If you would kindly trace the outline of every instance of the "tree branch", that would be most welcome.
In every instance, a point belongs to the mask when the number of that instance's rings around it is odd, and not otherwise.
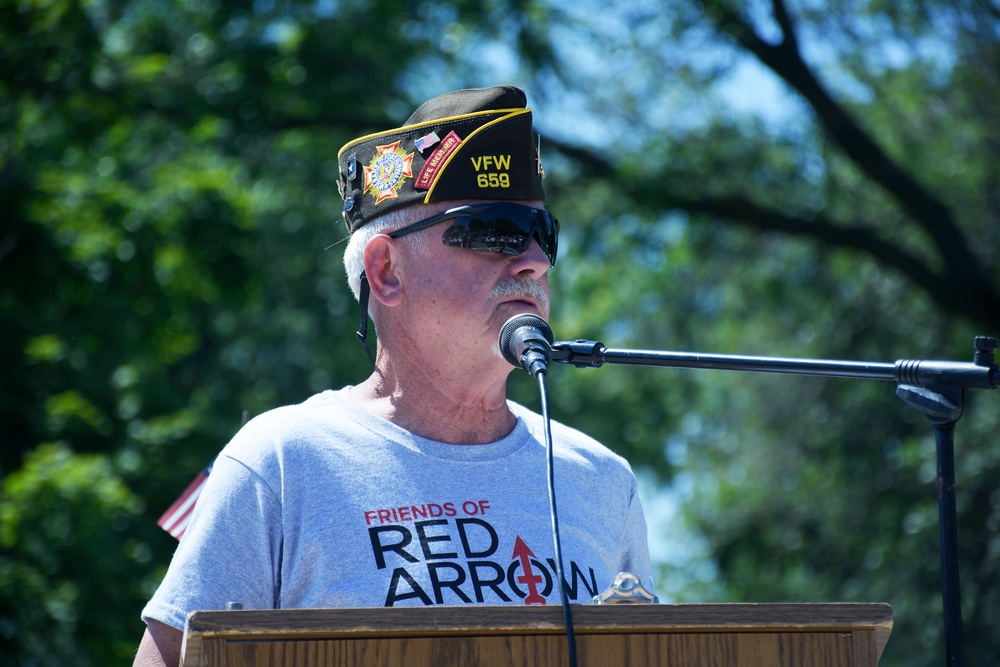
[[[990,308],[983,306],[996,296],[994,292],[979,293],[957,287],[953,274],[934,272],[918,257],[879,236],[875,225],[862,223],[845,224],[819,214],[807,218],[790,216],[776,210],[757,204],[742,196],[718,197],[693,197],[672,192],[664,187],[664,181],[657,173],[640,182],[634,179],[617,179],[621,192],[642,207],[655,210],[677,209],[708,216],[723,223],[740,225],[764,231],[783,233],[865,253],[885,267],[895,270],[922,289],[946,312],[951,312],[1000,332],[1000,308]],[[616,178],[614,167],[601,156],[582,148],[565,144],[550,138],[547,145],[578,163],[588,177],[611,180]]]
[[[882,239],[869,227],[862,224],[844,225],[836,222],[825,216],[816,216],[809,218],[790,216],[769,208],[760,206],[741,196],[715,198],[677,199],[678,206],[688,211],[712,215],[721,221],[740,224],[767,231],[805,237],[839,247],[857,250],[869,255],[884,265],[895,269],[931,294],[936,300],[949,298],[950,292],[941,289],[943,282],[938,274],[929,269],[919,258]]]
[[[783,0],[772,0],[772,9],[776,19],[782,31],[783,41],[784,48],[793,49],[798,55],[799,49],[797,36],[786,6]]]
[[[772,0],[775,16],[783,32],[783,41],[775,46],[764,41],[742,17],[723,2],[701,0],[707,14],[721,30],[730,35],[805,98],[834,140],[860,169],[887,191],[932,239],[946,267],[945,271],[963,288],[980,293],[984,299],[983,306],[1000,307],[1000,298],[978,259],[971,250],[947,206],[888,156],[866,131],[832,98],[802,58],[797,46],[795,31],[783,0]]]

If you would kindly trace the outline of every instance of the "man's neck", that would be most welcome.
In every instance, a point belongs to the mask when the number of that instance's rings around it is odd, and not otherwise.
[[[390,421],[416,435],[435,441],[453,444],[483,444],[497,441],[511,433],[517,420],[506,403],[506,376],[501,373],[487,373],[459,370],[450,373],[413,364],[393,364],[380,355],[378,368],[366,381],[353,389],[352,396],[368,411]]]

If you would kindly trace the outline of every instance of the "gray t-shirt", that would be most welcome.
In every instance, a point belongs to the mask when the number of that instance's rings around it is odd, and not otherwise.
[[[423,439],[369,413],[352,399],[348,388],[320,393],[301,404],[274,409],[250,421],[219,454],[165,578],[141,615],[183,629],[189,611],[219,609],[232,600],[248,609],[487,604],[559,604],[548,498],[543,423],[540,416],[516,403],[509,403],[519,421],[509,436],[488,445],[451,445]],[[634,476],[625,460],[578,431],[554,422],[555,483],[565,577],[571,602],[587,602],[607,588],[620,571],[632,572],[652,591],[645,522]]]

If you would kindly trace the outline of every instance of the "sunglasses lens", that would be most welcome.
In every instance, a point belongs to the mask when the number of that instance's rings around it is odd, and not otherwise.
[[[456,217],[444,234],[442,240],[445,245],[478,251],[516,255],[525,251],[530,244],[532,237],[537,236],[540,246],[553,266],[556,258],[558,231],[558,221],[545,211],[519,205],[507,205],[499,204],[475,214]]]

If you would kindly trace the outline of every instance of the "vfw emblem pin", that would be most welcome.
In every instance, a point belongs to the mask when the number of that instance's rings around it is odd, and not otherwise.
[[[363,168],[364,172],[364,192],[375,196],[375,205],[387,199],[398,197],[396,189],[402,185],[405,179],[413,177],[412,169],[413,153],[407,154],[400,146],[400,140],[385,146],[376,146],[377,153],[372,159],[369,165]]]

